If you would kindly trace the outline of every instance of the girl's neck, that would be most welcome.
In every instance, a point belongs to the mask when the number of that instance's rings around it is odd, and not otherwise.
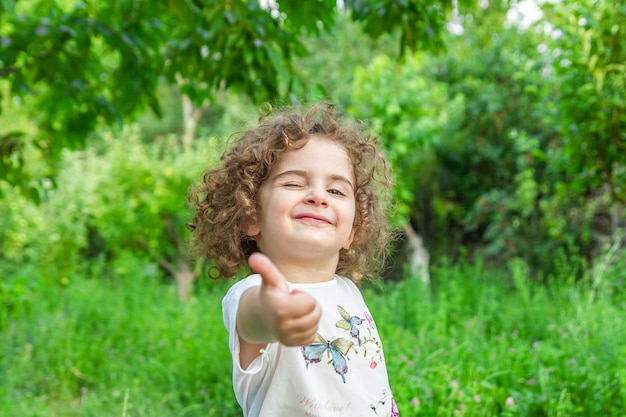
[[[298,260],[297,262],[290,262],[286,260],[278,259],[272,259],[278,269],[290,283],[299,284],[311,284],[325,282],[333,280],[336,270],[337,262],[302,262],[302,260]]]

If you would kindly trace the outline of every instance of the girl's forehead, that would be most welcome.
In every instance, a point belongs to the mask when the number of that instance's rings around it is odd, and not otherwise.
[[[273,177],[287,171],[299,172],[301,174],[313,175],[316,174],[332,177],[342,177],[346,178],[353,184],[356,179],[353,164],[346,149],[338,143],[324,137],[315,136],[308,139],[303,143],[299,143],[296,148],[286,150],[279,155],[273,164],[269,167],[270,171],[267,178]]]
[[[322,136],[312,136],[303,143],[299,143],[295,148],[286,150],[279,155],[277,159],[277,164],[289,162],[299,162],[304,163],[311,162],[315,162],[319,164],[338,163],[343,166],[352,168],[352,163],[349,154],[343,145],[337,142]]]

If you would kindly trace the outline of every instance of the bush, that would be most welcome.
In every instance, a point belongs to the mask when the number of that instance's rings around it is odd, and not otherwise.
[[[43,179],[40,186],[41,202],[36,202],[20,194],[19,190],[2,183],[3,193],[8,198],[1,202],[4,227],[0,229],[4,261],[16,264],[27,264],[38,270],[40,279],[64,285],[68,284],[73,274],[87,271],[94,260],[107,263],[126,254],[153,264],[187,255],[183,243],[186,238],[184,223],[191,215],[187,206],[187,193],[192,182],[196,181],[201,171],[216,160],[220,146],[214,139],[206,140],[208,146],[182,150],[176,146],[174,136],[165,141],[146,144],[140,141],[137,127],[123,131],[117,138],[110,134],[101,137],[97,145],[83,151],[64,151],[54,183]]]

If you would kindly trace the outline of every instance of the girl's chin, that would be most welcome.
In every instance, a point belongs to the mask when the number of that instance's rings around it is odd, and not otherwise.
[[[308,259],[314,258],[327,259],[339,254],[341,247],[337,247],[337,245],[329,245],[328,243],[311,240],[305,240],[303,241],[293,242],[286,245],[280,245],[284,248],[280,250],[282,258],[286,256],[297,258]]]

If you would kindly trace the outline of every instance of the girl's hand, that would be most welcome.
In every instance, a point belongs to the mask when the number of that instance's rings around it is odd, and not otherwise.
[[[318,328],[318,324],[321,316],[321,308],[315,299],[307,293],[294,290],[290,292],[285,278],[268,257],[259,253],[253,253],[248,260],[251,268],[262,276],[262,283],[258,295],[264,319],[273,338],[283,344],[289,346],[302,346],[310,344],[314,339]]]

